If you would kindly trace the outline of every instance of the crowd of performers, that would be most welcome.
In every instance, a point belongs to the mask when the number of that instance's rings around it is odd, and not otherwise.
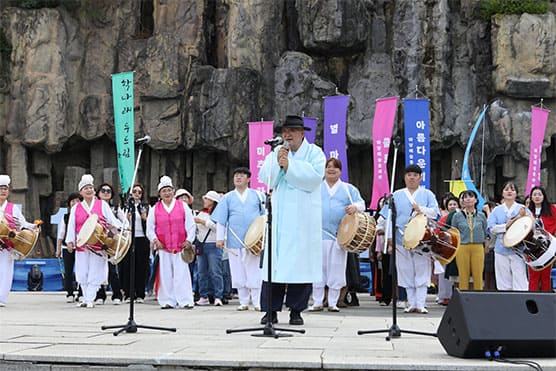
[[[76,302],[79,307],[93,308],[106,300],[105,284],[109,283],[112,290],[112,304],[119,304],[132,300],[142,304],[148,291],[153,288],[160,307],[165,309],[228,304],[234,290],[239,301],[238,311],[254,310],[266,312],[260,323],[277,322],[284,305],[289,309],[289,323],[296,326],[304,323],[301,313],[305,310],[338,312],[347,302],[346,292],[359,284],[350,278],[356,270],[355,281],[359,279],[357,255],[340,247],[338,241],[339,227],[344,216],[365,212],[365,204],[357,188],[340,180],[342,165],[336,158],[326,159],[322,149],[304,139],[305,127],[300,117],[288,115],[280,130],[286,145],[276,147],[265,159],[258,178],[271,189],[272,216],[271,251],[272,298],[268,298],[267,279],[268,254],[256,255],[246,247],[245,238],[250,226],[268,211],[266,195],[249,187],[251,174],[248,168],[237,168],[233,173],[234,189],[224,195],[210,189],[203,197],[203,210],[192,212],[193,195],[183,189],[176,190],[170,178],[163,175],[157,187],[159,198],[155,205],[147,205],[143,185],[135,184],[131,189],[134,217],[111,202],[115,191],[107,182],[95,188],[93,176],[87,174],[82,177],[75,193],[70,194],[67,200],[69,211],[58,226],[57,256],[63,256],[67,302]],[[392,196],[396,211],[395,232],[388,227],[391,201],[382,200],[373,215],[376,222],[376,237],[369,257],[373,265],[373,292],[380,304],[386,306],[392,303],[393,290],[397,290],[399,306],[409,313],[427,313],[426,300],[432,281],[438,288],[437,303],[447,305],[454,287],[464,290],[551,290],[550,273],[552,263],[540,271],[529,269],[519,251],[504,246],[502,240],[508,228],[523,215],[533,215],[536,228],[541,228],[552,235],[556,234],[556,207],[550,203],[543,187],[533,187],[525,203],[519,203],[517,186],[511,182],[504,184],[499,205],[489,203],[481,210],[477,210],[478,198],[474,191],[464,191],[457,197],[451,194],[444,196],[439,203],[431,191],[419,186],[422,174],[420,166],[410,164],[403,173],[405,187],[394,192]],[[404,236],[407,227],[416,215],[423,216],[438,229],[453,227],[459,231],[460,243],[454,261],[445,265],[422,250],[405,248]],[[77,241],[81,228],[94,213],[103,229],[116,231],[128,228],[134,219],[135,266],[131,267],[130,253],[116,264],[109,264],[101,242],[78,245]],[[14,230],[38,228],[26,221],[19,208],[9,202],[10,177],[0,174],[0,220]],[[0,305],[5,307],[13,278],[14,256],[9,244],[0,238]],[[396,247],[397,287],[392,287],[392,247]],[[197,266],[197,293],[193,291],[193,269]],[[184,255],[196,256],[192,263],[185,262]],[[78,293],[73,286],[73,270],[78,284]],[[356,294],[351,292],[351,304],[357,305]],[[154,256],[155,270],[151,273],[151,261]]]

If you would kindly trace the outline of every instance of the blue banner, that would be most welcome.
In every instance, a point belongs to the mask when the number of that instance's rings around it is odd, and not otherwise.
[[[428,189],[430,188],[430,128],[429,105],[429,99],[404,99],[404,114],[405,136],[405,160],[406,166],[412,164],[417,164],[422,170],[422,177],[420,185]]]
[[[340,177],[343,182],[348,182],[348,166],[347,159],[346,136],[346,124],[347,108],[349,101],[349,96],[329,96],[324,98],[324,124],[323,128],[324,134],[324,153],[327,158],[336,158],[340,160],[342,164],[342,171]]]
[[[132,183],[135,163],[134,142],[134,95],[133,72],[125,72],[112,75],[112,91],[114,111],[115,131],[115,137],[117,153],[119,176],[122,189],[122,193],[128,193]]]

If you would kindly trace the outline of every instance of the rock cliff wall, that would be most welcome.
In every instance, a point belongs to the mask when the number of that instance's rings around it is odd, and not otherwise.
[[[92,172],[98,185],[104,181],[118,184],[115,150],[110,74],[123,71],[135,70],[135,136],[149,135],[153,138],[146,149],[138,176],[151,198],[155,198],[158,178],[165,174],[172,177],[176,185],[190,189],[198,199],[208,188],[226,192],[232,185],[230,173],[235,166],[247,164],[247,122],[264,118],[278,121],[290,113],[318,117],[322,125],[323,97],[337,91],[350,95],[347,129],[350,178],[369,202],[372,182],[371,138],[375,99],[384,96],[414,97],[417,89],[431,100],[432,188],[439,195],[449,190],[445,180],[462,171],[459,167],[473,124],[483,104],[492,103],[484,129],[485,146],[484,165],[481,170],[481,135],[476,139],[472,159],[472,177],[482,179],[485,196],[495,199],[504,180],[515,180],[523,191],[527,177],[530,130],[530,106],[544,99],[544,105],[552,109],[545,136],[542,158],[542,183],[556,185],[556,42],[555,3],[548,14],[497,16],[486,22],[478,17],[478,1],[429,0],[425,1],[349,0],[156,0],[60,1],[56,8],[20,9],[14,0],[0,4],[0,172],[13,176],[12,201],[23,204],[28,219],[41,218],[47,221],[85,172]],[[394,134],[403,135],[403,115],[400,107]],[[43,255],[52,251],[52,240],[43,238]],[[45,236],[54,236],[54,230],[46,223]],[[556,187],[550,186],[550,198],[556,201]],[[318,129],[316,143],[322,143],[322,129]]]

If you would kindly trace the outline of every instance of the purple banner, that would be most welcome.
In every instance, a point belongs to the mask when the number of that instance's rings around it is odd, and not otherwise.
[[[422,170],[422,177],[420,185],[428,189],[430,188],[430,131],[429,108],[429,99],[404,99],[404,110],[405,144],[406,151],[405,156],[405,160],[406,166],[412,164],[417,164]]]
[[[550,112],[549,110],[537,107],[532,107],[531,115],[532,119],[531,128],[530,158],[527,183],[526,188],[526,194],[528,195],[533,187],[541,184],[540,180],[542,145],[547,123],[548,117]]]
[[[370,209],[376,210],[378,206],[378,200],[383,196],[390,194],[387,166],[387,164],[391,138],[397,109],[397,97],[383,98],[377,99],[376,104],[373,122],[373,159],[374,167],[373,178],[372,197],[370,205]]]
[[[317,124],[317,118],[307,117],[303,117],[304,124],[307,128],[308,127],[312,129],[309,131],[305,131],[305,137],[309,143],[314,143],[316,134]]]
[[[330,96],[324,98],[324,125],[323,129],[324,135],[324,151],[326,158],[336,158],[340,160],[342,164],[342,172],[340,178],[343,181],[348,182],[348,176],[347,150],[346,145],[346,124],[347,108],[349,101],[349,96],[346,95],[342,96]]]

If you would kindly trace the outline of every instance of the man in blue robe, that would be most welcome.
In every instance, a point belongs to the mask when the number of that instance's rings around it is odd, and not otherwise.
[[[243,311],[248,310],[250,298],[255,310],[260,310],[260,294],[262,277],[259,265],[260,257],[252,254],[245,247],[244,241],[246,233],[250,226],[257,217],[265,213],[262,195],[249,187],[251,173],[249,169],[244,167],[239,167],[234,170],[233,176],[235,189],[227,193],[220,201],[211,215],[211,219],[217,223],[216,247],[223,248],[226,240],[227,247],[234,252],[229,254],[229,258],[232,280],[232,286],[237,289],[240,304],[236,310]]]
[[[322,238],[321,183],[323,179],[326,160],[322,149],[304,139],[304,131],[311,129],[304,126],[302,117],[288,115],[280,131],[286,144],[278,147],[267,156],[259,174],[259,179],[273,191],[272,196],[272,308],[268,308],[267,295],[267,273],[263,274],[263,286],[261,298],[262,309],[267,313],[260,322],[264,324],[270,312],[272,322],[277,323],[277,312],[281,310],[286,294],[286,306],[290,308],[290,325],[303,325],[303,320],[300,314],[307,307],[312,288],[312,283],[322,280]],[[264,270],[267,271],[269,253],[264,254]]]

